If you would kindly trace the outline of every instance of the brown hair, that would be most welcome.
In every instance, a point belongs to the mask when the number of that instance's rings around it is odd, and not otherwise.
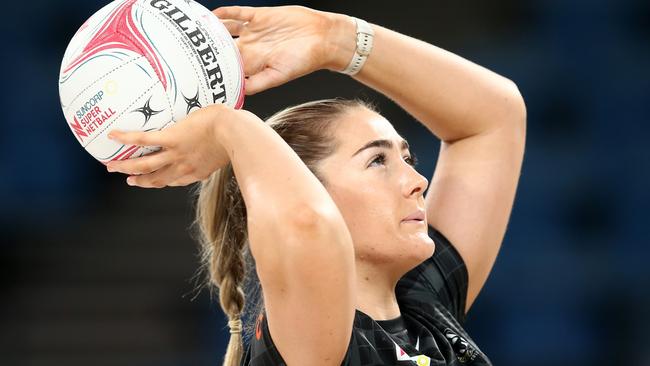
[[[231,165],[229,164],[201,183],[196,206],[196,225],[198,226],[202,266],[207,274],[209,284],[219,289],[219,298],[222,309],[228,317],[231,336],[225,356],[223,366],[239,366],[243,352],[242,317],[247,321],[246,332],[247,337],[252,333],[253,323],[263,307],[263,300],[260,294],[260,287],[254,267],[254,261],[249,251],[247,235],[246,208]],[[316,168],[319,162],[333,153],[336,149],[336,142],[331,130],[332,123],[353,108],[362,107],[375,111],[375,106],[361,100],[328,99],[305,103],[282,110],[266,120],[267,124],[271,126],[296,153],[321,183],[328,186]]]

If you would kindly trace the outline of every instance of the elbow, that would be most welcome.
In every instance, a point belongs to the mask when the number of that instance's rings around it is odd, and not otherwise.
[[[517,85],[512,81],[508,80],[510,87],[510,91],[507,98],[508,100],[508,105],[511,112],[511,120],[515,123],[525,125],[527,117],[527,111],[525,102],[523,97]]]
[[[286,225],[293,231],[311,231],[318,230],[326,221],[326,214],[319,208],[309,204],[305,204],[291,210],[286,215]]]
[[[273,237],[282,242],[289,242],[291,238],[307,238],[326,235],[332,232],[347,230],[342,216],[334,202],[321,204],[310,202],[308,203],[300,203],[289,205],[276,210],[267,208],[265,209],[248,209],[247,215],[248,229],[250,233],[253,228],[256,232],[263,232],[266,237]]]
[[[313,203],[308,203],[293,205],[286,207],[274,214],[258,215],[253,217],[249,216],[249,242],[252,256],[255,260],[260,278],[263,282],[263,277],[288,286],[296,278],[305,278],[313,271],[315,263],[324,268],[331,268],[341,271],[349,272],[353,265],[354,252],[351,237],[343,218],[333,201],[331,204],[318,205]]]
[[[291,242],[302,242],[314,238],[321,238],[334,235],[337,232],[348,231],[343,218],[335,204],[332,201],[331,205],[327,204],[319,205],[312,203],[299,204],[290,208],[283,209],[281,214],[276,216],[276,219],[266,223],[267,230],[274,233],[280,238],[284,238],[283,242],[287,245],[292,245]]]
[[[344,258],[349,258],[351,262],[354,255],[351,237],[343,218],[335,205],[333,209],[337,210],[332,212],[325,207],[306,204],[295,209],[288,213],[285,220],[274,228],[277,246],[275,253],[283,253],[280,257],[273,260],[276,265],[276,269],[281,272],[288,269],[292,271],[300,270],[295,265],[299,263],[312,263],[319,262],[323,264],[328,263],[332,266],[338,266]],[[311,271],[311,267],[305,269]]]
[[[475,110],[470,110],[469,122],[464,125],[469,129],[458,137],[448,138],[442,138],[443,141],[449,144],[453,143],[457,141],[476,136],[505,133],[511,138],[515,138],[523,142],[525,140],[527,112],[524,99],[518,87],[512,80],[502,77],[497,82],[493,83],[491,93],[484,94],[479,104],[484,103]]]
[[[504,97],[505,111],[505,118],[501,119],[506,126],[510,126],[510,129],[515,133],[517,137],[524,141],[526,136],[526,131],[527,111],[524,99],[517,85],[511,80],[507,79],[508,87]]]

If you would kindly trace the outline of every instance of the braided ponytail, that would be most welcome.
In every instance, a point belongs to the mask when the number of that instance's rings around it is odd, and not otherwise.
[[[246,272],[244,258],[244,249],[247,240],[246,236],[247,232],[245,223],[246,209],[233,174],[232,166],[228,165],[215,173],[202,184],[197,207],[197,220],[201,228],[202,257],[209,270],[210,282],[219,289],[219,300],[224,313],[228,316],[231,335],[224,360],[223,366],[235,366],[239,364],[243,353],[242,336],[242,315],[245,304],[245,300],[243,288]]]

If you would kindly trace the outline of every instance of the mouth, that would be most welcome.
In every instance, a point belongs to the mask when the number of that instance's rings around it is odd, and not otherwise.
[[[423,220],[403,220],[402,223],[408,223],[419,224],[423,224],[426,222]]]
[[[424,223],[425,221],[425,212],[422,210],[417,210],[403,219],[402,222],[405,223]]]

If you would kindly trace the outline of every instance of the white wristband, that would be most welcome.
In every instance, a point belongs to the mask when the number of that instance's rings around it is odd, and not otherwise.
[[[364,20],[352,17],[356,25],[356,49],[353,57],[346,69],[339,72],[348,75],[355,75],[361,70],[367,59],[373,47],[374,32],[371,26]]]

